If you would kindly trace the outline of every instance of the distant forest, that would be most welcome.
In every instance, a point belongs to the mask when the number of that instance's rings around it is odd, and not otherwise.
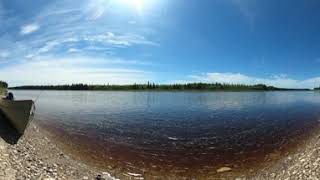
[[[83,84],[61,85],[47,85],[25,86],[11,87],[10,89],[33,90],[106,90],[104,91],[113,90],[153,90],[158,91],[165,90],[192,90],[215,91],[267,91],[284,90],[282,91],[289,90],[310,90],[308,89],[289,89],[279,88],[262,84],[253,85],[233,84],[209,83],[199,83],[177,84],[157,84],[148,82],[147,84],[143,84],[121,85],[91,85]]]

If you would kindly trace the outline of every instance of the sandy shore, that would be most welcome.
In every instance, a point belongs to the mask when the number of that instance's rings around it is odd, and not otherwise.
[[[104,179],[108,180],[115,179],[108,173],[86,165],[86,164],[72,158],[59,149],[52,140],[48,138],[44,129],[40,128],[33,122],[22,137],[16,142],[10,140],[2,135],[0,139],[0,180],[5,179],[45,179],[49,180],[56,179]],[[264,168],[257,172],[254,177],[250,177],[240,176],[232,179],[320,179],[320,133],[316,133],[306,144],[304,147],[300,147],[296,153],[287,156],[271,167]],[[230,177],[226,171],[221,174],[225,173],[225,177]]]

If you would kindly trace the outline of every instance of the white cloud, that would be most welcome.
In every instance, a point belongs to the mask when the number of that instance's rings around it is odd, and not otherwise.
[[[110,58],[100,58],[85,56],[71,56],[59,57],[43,56],[33,57],[32,61],[43,62],[43,63],[52,62],[56,62],[57,65],[61,65],[88,66],[95,66],[99,65],[100,66],[104,66],[113,64],[120,65],[149,65],[152,63],[138,60],[132,60],[116,58],[108,57]]]
[[[198,75],[191,75],[190,77],[198,81],[203,81],[207,82],[212,81],[223,83],[231,83],[229,82],[236,83],[242,83],[250,81],[250,77],[244,75],[237,73],[239,74],[229,73],[206,73],[208,74]]]
[[[92,15],[91,13],[91,17],[89,17],[89,20],[95,20],[99,18],[103,15],[105,11],[104,7],[98,6],[100,7],[98,7],[94,9]]]
[[[48,42],[44,45],[46,46],[41,47],[38,51],[38,53],[43,53],[47,52],[56,46],[60,44],[59,41],[52,41]]]
[[[84,10],[88,15],[88,20],[96,20],[102,16],[104,15],[106,8],[110,7],[109,6],[109,2],[105,0],[96,0],[92,1],[89,1],[87,5],[85,6],[87,6]]]
[[[282,73],[280,74],[279,74],[271,76],[273,79],[285,79],[289,76],[286,74]]]
[[[261,78],[252,76],[248,76],[240,73],[221,73],[213,72],[211,73],[205,73],[198,75],[190,75],[188,80],[184,80],[185,83],[186,82],[196,82],[221,83],[242,84],[263,84],[270,85],[278,87],[287,88],[311,88],[316,87],[320,85],[320,77],[315,77],[307,79],[301,80],[294,79],[288,78],[286,74],[275,75],[270,77],[271,78]]]
[[[29,34],[34,32],[38,30],[40,27],[38,24],[32,23],[34,24],[29,24],[21,27],[20,34],[23,35]]]
[[[128,21],[128,24],[136,24],[138,22],[134,21]]]
[[[111,32],[108,32],[99,34],[75,35],[63,35],[48,39],[35,39],[28,44],[30,44],[28,48],[33,52],[23,56],[30,58],[30,54],[33,54],[33,57],[42,55],[47,54],[51,54],[51,51],[57,48],[64,47],[61,49],[67,49],[66,52],[71,53],[77,52],[81,52],[85,53],[95,51],[103,51],[104,54],[113,54],[113,51],[118,48],[124,48],[136,45],[142,45],[157,46],[158,44],[147,39],[143,36],[135,34],[115,34]],[[75,46],[80,42],[88,45],[81,48],[64,48],[66,45]],[[21,51],[21,49],[17,49],[17,51]],[[63,51],[60,53],[64,53]],[[34,48],[31,47],[34,46]]]
[[[7,51],[0,51],[0,59],[9,57],[9,52]]]
[[[110,45],[114,47],[126,47],[134,45],[150,45],[157,46],[158,44],[152,41],[148,40],[143,36],[136,34],[131,33],[121,34],[115,34],[112,32],[106,32],[108,33],[104,33],[96,35],[88,35],[82,36],[81,40],[87,41],[98,42]]]
[[[71,53],[79,52],[80,50],[75,48],[71,48],[67,51]]]
[[[5,67],[0,69],[0,77],[8,81],[11,86],[33,84],[64,84],[77,83],[100,84],[107,84],[105,83],[118,84],[144,83],[149,80],[150,73],[142,70],[130,68],[120,68],[107,66],[108,60],[95,59],[86,58],[88,59],[80,58],[42,58],[42,60],[35,59],[32,61],[26,61],[18,65]],[[118,62],[111,62],[114,60],[109,60],[110,64]]]
[[[36,55],[34,54],[30,53],[32,54],[26,54],[28,55],[24,56],[25,58],[30,59],[34,57]]]
[[[78,3],[62,1],[50,3],[42,9],[37,12],[35,16],[26,18],[28,21],[23,20],[18,18],[11,22],[22,26],[18,29],[20,36],[16,36],[12,31],[0,36],[1,45],[0,46],[0,51],[5,51],[10,52],[10,56],[5,57],[12,63],[41,56],[48,55],[63,56],[71,53],[76,54],[90,55],[98,57],[113,56],[121,57],[125,56],[121,51],[125,48],[137,46],[154,46],[159,44],[149,39],[153,36],[152,32],[142,31],[137,28],[132,28],[128,29],[126,23],[113,25],[110,23],[105,23],[102,18],[107,12],[109,6],[108,1],[102,0],[96,0],[92,1],[82,1]],[[99,23],[88,20],[91,15],[94,19],[99,18]],[[32,38],[25,38],[26,35],[33,35]],[[3,12],[0,11],[0,21]],[[6,21],[11,17],[6,17]],[[5,56],[0,54],[0,58]],[[0,9],[1,11],[1,2]]]

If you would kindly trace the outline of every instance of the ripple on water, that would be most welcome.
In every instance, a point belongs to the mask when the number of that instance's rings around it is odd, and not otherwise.
[[[221,174],[231,176],[246,173],[252,173],[256,170],[277,160],[293,150],[318,127],[320,114],[320,95],[312,92],[270,92],[230,93],[195,93],[147,92],[49,92],[46,97],[38,100],[36,119],[46,128],[61,142],[69,142],[61,145],[67,150],[88,162],[121,175],[152,177],[163,176],[169,177],[173,176],[204,177],[217,177]],[[31,92],[20,92],[26,96]],[[219,171],[223,167],[223,173]]]

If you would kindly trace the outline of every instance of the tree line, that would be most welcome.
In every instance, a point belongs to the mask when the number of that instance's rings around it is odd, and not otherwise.
[[[176,84],[158,84],[147,82],[149,83],[143,84],[119,85],[94,85],[82,84],[60,85],[41,85],[21,86],[9,88],[12,89],[35,90],[160,90],[196,90],[219,91],[246,91],[250,90],[253,91],[261,91],[284,90],[309,90],[307,89],[290,89],[278,88],[273,86],[269,86],[262,84],[251,85],[237,84],[210,83],[198,83]]]

